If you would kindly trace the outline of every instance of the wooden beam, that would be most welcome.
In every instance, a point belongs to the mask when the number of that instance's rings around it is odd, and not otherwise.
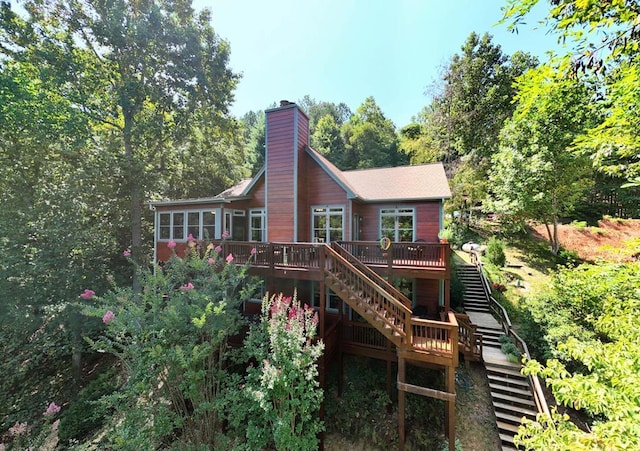
[[[455,373],[455,368],[451,367],[447,367],[445,370],[446,388],[450,393],[453,393],[453,400],[447,400],[447,404],[445,410],[445,433],[449,441],[449,451],[455,451]]]
[[[398,388],[401,392],[405,392],[412,393],[424,396],[442,400],[450,402],[455,402],[456,397],[455,393],[446,392],[429,388],[414,385],[405,383],[398,380]]]
[[[405,391],[400,389],[401,384],[405,384],[406,374],[405,359],[399,356],[398,361],[398,416],[399,438],[399,451],[404,451],[405,441]]]

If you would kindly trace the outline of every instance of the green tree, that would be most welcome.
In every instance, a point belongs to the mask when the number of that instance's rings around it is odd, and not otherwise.
[[[408,160],[398,152],[398,140],[393,122],[385,116],[373,97],[368,97],[358,108],[355,114],[351,116],[350,120],[343,125],[341,130],[345,143],[345,153],[343,158],[336,163],[342,170],[404,165]]]
[[[210,13],[206,11],[196,14],[187,0],[130,2],[124,1],[75,1],[59,0],[44,3],[28,0],[23,3],[28,15],[20,32],[14,33],[2,47],[12,49],[12,57],[35,61],[58,79],[61,94],[85,113],[95,124],[104,148],[116,153],[126,179],[132,255],[136,262],[143,262],[143,206],[147,193],[155,189],[159,174],[174,169],[177,164],[196,166],[194,159],[187,162],[180,156],[202,157],[195,149],[217,139],[231,126],[228,111],[237,78],[228,68],[229,46],[214,33],[210,23]],[[8,6],[3,5],[5,23],[9,22]],[[10,22],[12,26],[19,22],[13,14]]]
[[[638,115],[634,112],[640,98],[639,59],[640,37],[639,28],[640,8],[637,2],[586,2],[575,0],[560,0],[552,2],[545,24],[557,35],[559,40],[571,45],[568,53],[547,63],[557,67],[571,77],[577,73],[597,74],[599,99],[596,105],[603,119],[589,129],[586,135],[575,141],[577,148],[591,155],[596,169],[615,176],[624,176],[636,186],[640,180],[640,164],[637,157],[640,152],[638,136]],[[508,22],[511,29],[516,30],[539,0],[509,0],[505,12],[503,21]]]
[[[426,162],[436,159],[444,162],[453,186],[452,197],[447,206],[449,211],[464,211],[481,205],[486,196],[488,175],[492,156],[497,152],[500,132],[506,119],[512,115],[516,105],[514,101],[515,92],[514,83],[516,78],[537,64],[537,60],[528,54],[517,52],[510,56],[504,54],[500,46],[492,42],[492,37],[486,33],[481,36],[472,32],[462,46],[460,54],[455,54],[444,70],[440,82],[434,86],[435,91],[431,103],[417,116],[417,123],[421,126],[418,140],[409,141],[414,147],[403,145],[403,150],[410,153],[413,162]],[[462,223],[469,221],[470,215],[458,215],[457,220]],[[473,189],[469,188],[469,180],[473,180]]]
[[[323,424],[318,418],[323,396],[323,392],[317,381],[318,374],[317,361],[322,354],[324,347],[323,341],[316,341],[318,314],[308,305],[302,306],[294,294],[293,298],[279,295],[263,299],[261,320],[259,324],[252,326],[245,341],[244,348],[248,360],[258,363],[247,368],[246,382],[237,397],[240,407],[232,415],[232,425],[244,434],[248,449],[263,449],[274,446],[278,450],[301,450],[316,449],[318,445],[317,434],[323,430]]]
[[[95,351],[112,353],[122,364],[124,384],[119,391],[105,400],[118,414],[118,421],[111,424],[113,431],[106,440],[113,447],[154,449],[168,442],[180,448],[211,449],[219,447],[221,418],[228,408],[222,400],[231,378],[227,367],[230,338],[239,333],[245,323],[241,313],[241,305],[250,299],[253,289],[246,276],[247,267],[234,265],[232,254],[224,256],[211,246],[203,250],[192,240],[188,254],[182,259],[173,255],[163,268],[140,270],[144,288],[140,295],[129,288],[116,288],[93,300],[88,312],[107,325],[104,334],[94,341],[88,340]]]
[[[492,195],[491,207],[497,212],[506,214],[518,219],[531,219],[545,223],[552,251],[555,255],[559,250],[557,227],[560,218],[569,213],[591,183],[590,160],[585,156],[572,152],[571,147],[575,137],[588,128],[592,120],[587,107],[589,93],[585,86],[571,79],[566,79],[546,66],[529,72],[518,79],[517,107],[512,118],[507,123],[502,131],[499,150],[493,158],[493,171],[490,176]]]
[[[570,421],[568,416],[554,413],[551,418],[540,418],[538,422],[527,421],[519,436],[520,443],[527,449],[637,449],[640,445],[640,404],[636,388],[640,380],[640,325],[638,314],[640,307],[640,267],[637,263],[625,264],[582,265],[576,268],[563,268],[545,289],[526,302],[526,307],[540,327],[539,335],[543,336],[552,356],[544,366],[534,360],[526,365],[526,371],[543,376],[559,403],[585,412],[589,419],[589,432],[581,431]]]

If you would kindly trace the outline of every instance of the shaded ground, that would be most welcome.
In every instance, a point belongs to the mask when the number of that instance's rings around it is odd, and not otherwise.
[[[465,451],[488,451],[501,449],[500,442],[496,426],[496,421],[491,402],[491,397],[485,370],[481,363],[466,363],[462,361],[456,371],[456,436],[457,440]],[[363,451],[381,448],[373,446],[371,442],[363,439],[355,440],[336,433],[326,435],[324,450],[329,451],[341,451],[347,449],[354,451]],[[412,437],[416,433],[408,430],[407,432],[408,442],[406,448],[408,451],[425,449],[412,443]],[[397,426],[397,418],[392,415],[393,428]]]
[[[580,224],[568,224],[559,226],[559,240],[562,247],[568,250],[575,251],[582,260],[590,261],[603,260],[613,262],[626,262],[635,259],[640,251],[640,219],[617,219],[613,218],[600,220],[597,227],[587,227]],[[538,236],[547,239],[547,233],[544,225],[539,225],[533,228]]]

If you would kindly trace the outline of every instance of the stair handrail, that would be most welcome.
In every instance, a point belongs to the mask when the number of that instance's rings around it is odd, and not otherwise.
[[[331,248],[337,252],[362,272],[379,285],[403,303],[406,307],[411,308],[412,302],[407,297],[388,281],[366,265],[359,259],[352,254],[345,248],[337,242],[331,242]]]
[[[485,275],[480,255],[478,251],[471,251],[471,259],[476,268],[479,273],[482,283],[483,289],[488,300],[491,308],[498,317],[498,319],[506,334],[514,338],[518,346],[529,361],[531,356],[526,343],[517,333],[513,328],[508,314],[506,310],[492,295],[491,287]],[[550,413],[541,384],[537,375],[530,374],[528,377],[538,412],[550,417]]]
[[[411,322],[412,310],[395,298],[388,292],[368,277],[361,271],[344,257],[325,243],[322,247],[325,249],[325,258],[328,262],[332,258],[345,266],[379,294],[388,302],[398,309],[404,315],[403,322],[404,341],[407,346],[412,346],[412,337]],[[323,270],[328,271],[326,267]]]
[[[455,318],[456,318],[459,330],[459,340],[475,354],[479,355],[482,359],[482,349],[483,345],[482,338],[482,334],[477,333],[477,325],[471,322],[468,315],[459,313],[454,313]]]

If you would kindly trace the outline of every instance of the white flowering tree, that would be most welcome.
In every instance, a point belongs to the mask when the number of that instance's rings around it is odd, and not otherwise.
[[[240,386],[237,396],[240,408],[232,417],[232,426],[244,433],[248,449],[261,449],[272,446],[279,450],[299,450],[318,449],[318,433],[322,431],[323,425],[319,418],[319,411],[323,397],[323,390],[319,387],[317,361],[325,347],[321,341],[315,341],[318,321],[317,313],[307,305],[301,306],[296,297],[286,297],[281,294],[263,300],[261,323],[252,327],[245,343],[246,356],[251,362],[247,370],[246,383]]]

